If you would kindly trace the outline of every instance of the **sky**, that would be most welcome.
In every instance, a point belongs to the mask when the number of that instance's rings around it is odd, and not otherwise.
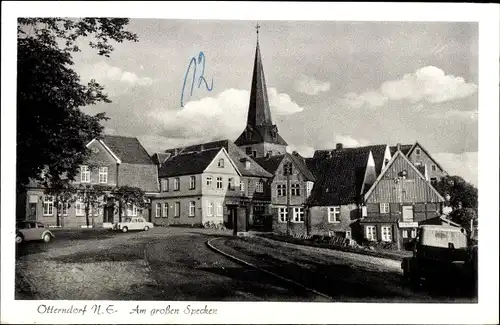
[[[273,120],[282,136],[289,144],[289,151],[298,150],[303,156],[312,156],[314,150],[332,148],[341,141],[346,147],[374,144],[412,144],[418,140],[451,175],[457,174],[477,186],[478,140],[478,24],[466,22],[379,22],[317,21],[259,21],[259,40]],[[85,46],[75,57],[75,68],[84,82],[94,78],[104,86],[112,102],[83,108],[88,113],[106,112],[110,120],[104,123],[107,133],[137,137],[150,154],[174,147],[223,139],[235,140],[245,127],[256,42],[256,21],[185,20],[157,19],[132,19],[126,29],[138,34],[139,42],[116,44],[110,58],[101,57]],[[188,67],[193,57],[198,58],[201,51],[204,55],[205,68],[202,74],[207,83],[195,84],[191,95],[191,76],[196,65],[196,81],[200,77],[203,63]]]

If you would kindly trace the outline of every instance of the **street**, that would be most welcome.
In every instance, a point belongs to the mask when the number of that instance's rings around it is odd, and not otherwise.
[[[473,296],[453,294],[446,290],[436,290],[423,287],[416,290],[410,288],[403,283],[399,262],[362,255],[284,243],[258,237],[234,238],[230,233],[206,229],[186,228],[158,228],[145,232],[117,233],[100,230],[55,230],[56,237],[52,243],[26,243],[18,248],[16,266],[16,299],[119,300],[153,300],[244,301],[324,301],[353,302],[474,302]],[[222,251],[290,281],[279,278],[255,268],[234,261],[210,249],[207,245],[207,241]]]

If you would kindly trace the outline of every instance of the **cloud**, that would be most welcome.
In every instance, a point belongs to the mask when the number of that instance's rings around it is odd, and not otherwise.
[[[465,152],[460,154],[448,153],[433,153],[432,155],[442,166],[450,175],[456,175],[460,176],[469,182],[477,186],[478,182],[478,152]]]
[[[463,111],[459,110],[448,110],[450,111],[439,112],[435,112],[431,114],[428,115],[429,118],[436,119],[450,119],[454,118],[461,119],[466,119],[477,120],[478,118],[478,111],[476,110],[467,110]]]
[[[123,88],[124,85],[131,86],[137,85],[142,86],[150,86],[154,81],[148,77],[140,77],[133,72],[125,71],[118,67],[112,66],[103,60],[99,62],[91,65],[87,65],[78,69],[82,82],[87,82],[94,78],[99,83],[108,85],[109,84],[116,84],[126,91],[126,88]]]
[[[351,92],[345,95],[340,99],[340,103],[356,108],[366,107],[371,108],[378,108],[383,106],[389,101],[407,100],[413,103],[417,103],[424,101],[431,103],[441,103],[467,97],[477,92],[477,85],[473,83],[467,83],[464,78],[451,75],[446,75],[444,71],[434,66],[428,66],[419,69],[413,73],[405,74],[402,79],[389,81],[384,82],[379,88],[379,90],[372,90],[359,94]]]
[[[296,151],[302,156],[306,158],[313,157],[315,151],[314,147],[306,145],[299,145],[297,146],[293,145],[289,145],[287,148],[287,152],[292,153],[295,151]]]
[[[170,139],[195,139],[200,142],[222,139],[236,139],[245,128],[249,102],[250,93],[246,90],[234,89],[226,89],[215,97],[206,97],[199,100],[187,102],[181,110],[173,110],[165,108],[158,108],[146,114],[146,118],[151,119],[151,124],[155,123],[152,132]],[[299,105],[292,101],[289,95],[277,92],[274,88],[268,89],[270,106],[273,114],[284,115],[294,114],[303,110]]]
[[[297,145],[289,144],[286,150],[290,153],[296,151],[304,157],[313,157],[315,150],[330,149],[334,149],[337,143],[342,143],[345,148],[354,147],[365,146],[371,143],[365,139],[355,139],[348,135],[338,134],[333,137],[333,140],[325,141],[321,141],[317,142],[317,145],[313,146],[305,144],[301,145]]]
[[[333,149],[337,143],[342,143],[344,148],[345,147],[355,147],[364,146],[369,144],[369,141],[365,139],[356,139],[348,135],[344,135],[340,134],[342,135],[335,135],[333,145],[329,146]]]
[[[322,92],[326,92],[330,90],[330,82],[322,82],[317,80],[312,77],[309,77],[303,74],[300,78],[295,81],[294,86],[296,91],[309,95],[316,95]]]

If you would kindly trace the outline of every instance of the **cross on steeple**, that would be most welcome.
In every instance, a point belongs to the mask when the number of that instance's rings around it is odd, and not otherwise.
[[[257,37],[257,39],[258,41],[259,29],[261,26],[257,23],[255,27],[256,29]]]

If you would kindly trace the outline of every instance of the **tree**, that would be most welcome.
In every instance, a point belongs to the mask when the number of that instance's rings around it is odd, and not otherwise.
[[[440,194],[446,197],[448,195],[450,196],[449,203],[453,209],[468,208],[477,209],[478,192],[476,187],[469,183],[459,176],[448,176],[445,177],[435,185],[436,188]]]
[[[145,194],[143,190],[137,187],[126,186],[122,186],[115,189],[112,193],[113,196],[118,203],[118,208],[119,222],[121,222],[124,208],[130,205],[134,205],[140,208],[146,208],[148,205]]]
[[[90,225],[90,221],[89,217],[92,211],[92,216],[96,215],[94,212],[103,206],[105,202],[104,197],[111,189],[111,187],[103,185],[95,184],[80,184],[77,190],[77,195],[80,201],[84,203],[85,214],[86,218],[86,224],[88,228]]]
[[[453,210],[450,214],[450,218],[452,221],[457,223],[467,230],[467,234],[469,238],[472,237],[474,229],[473,224],[473,222],[477,219],[477,215],[474,209],[470,208],[460,208]]]
[[[63,174],[72,181],[75,177],[78,167],[89,155],[86,145],[90,140],[100,135],[103,129],[100,122],[107,119],[103,112],[92,116],[82,112],[79,108],[101,102],[111,102],[103,92],[103,87],[93,79],[86,85],[81,85],[79,76],[74,70],[72,53],[81,51],[77,41],[87,37],[90,48],[97,50],[98,55],[108,57],[113,50],[110,41],[121,42],[125,40],[137,41],[136,35],[123,29],[130,20],[119,18],[92,18],[74,19],[52,18],[18,18],[17,49],[18,53],[17,72],[17,189],[23,189],[30,179],[41,180],[41,171],[46,168],[45,178],[57,183]]]
[[[56,225],[61,227],[61,213],[64,208],[68,209],[71,203],[75,202],[75,198],[76,188],[72,184],[67,178],[63,178],[51,184],[45,184],[45,193],[53,197],[54,201],[54,206],[56,209]]]

